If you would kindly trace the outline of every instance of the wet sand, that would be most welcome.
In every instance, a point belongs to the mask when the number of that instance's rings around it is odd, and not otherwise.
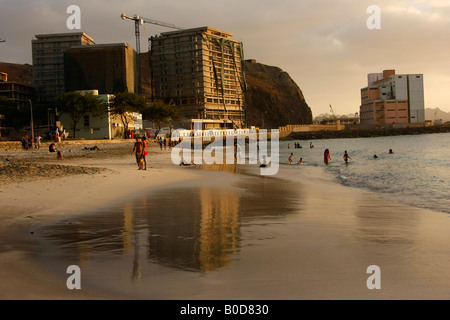
[[[450,228],[448,215],[377,200],[364,192],[339,185],[318,168],[284,166],[276,177],[260,177],[256,168],[227,166],[224,173],[221,165],[203,170],[173,166],[169,154],[153,144],[149,171],[137,171],[129,145],[124,145],[122,155],[100,157],[67,159],[66,165],[103,169],[96,173],[84,173],[58,178],[8,184],[0,186],[2,225],[0,235],[0,298],[7,299],[280,299],[449,299],[450,282],[448,253],[450,248]],[[69,291],[66,286],[65,265],[79,264],[83,271],[83,290]],[[381,268],[381,290],[369,290],[365,284],[369,276],[366,271],[371,264]]]

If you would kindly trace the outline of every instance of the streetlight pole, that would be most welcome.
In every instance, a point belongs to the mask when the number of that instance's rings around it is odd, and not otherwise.
[[[32,103],[30,98],[29,101],[30,106],[31,120],[31,127],[32,139],[32,143],[34,143],[34,129],[33,116]]]

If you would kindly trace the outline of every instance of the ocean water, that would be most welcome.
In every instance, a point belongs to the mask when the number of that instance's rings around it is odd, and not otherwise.
[[[344,185],[363,189],[382,199],[441,212],[450,213],[450,133],[434,134],[365,138],[339,139],[280,142],[280,165],[289,165],[288,159],[291,152],[294,153],[294,166],[301,156],[304,160],[303,169],[307,170],[308,166],[320,167],[338,181]],[[331,161],[329,165],[325,165],[323,161],[323,153],[328,148],[331,152]],[[346,149],[351,158],[348,164],[344,163],[343,156]],[[294,148],[294,142],[299,142],[302,148]],[[309,142],[313,143],[314,148],[310,149]],[[389,149],[393,150],[393,154],[389,154]]]

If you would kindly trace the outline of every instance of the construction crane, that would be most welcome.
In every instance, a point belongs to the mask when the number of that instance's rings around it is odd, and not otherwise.
[[[125,13],[121,13],[121,17],[124,21],[125,19],[134,20],[135,24],[136,47],[137,56],[138,74],[138,93],[142,95],[141,88],[141,75],[140,52],[140,25],[147,23],[156,25],[170,28],[179,30],[183,30],[183,28],[177,26],[172,24],[156,20],[143,17],[135,14],[134,16],[129,16]]]
[[[331,105],[330,103],[329,107],[330,105],[330,110],[332,114],[334,120],[338,119],[337,118]]]

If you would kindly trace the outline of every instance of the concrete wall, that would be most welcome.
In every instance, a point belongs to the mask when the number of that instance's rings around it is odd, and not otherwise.
[[[411,123],[417,123],[424,122],[425,120],[424,92],[423,79],[423,75],[417,74],[408,75],[409,88],[409,100],[410,110],[409,114]]]

